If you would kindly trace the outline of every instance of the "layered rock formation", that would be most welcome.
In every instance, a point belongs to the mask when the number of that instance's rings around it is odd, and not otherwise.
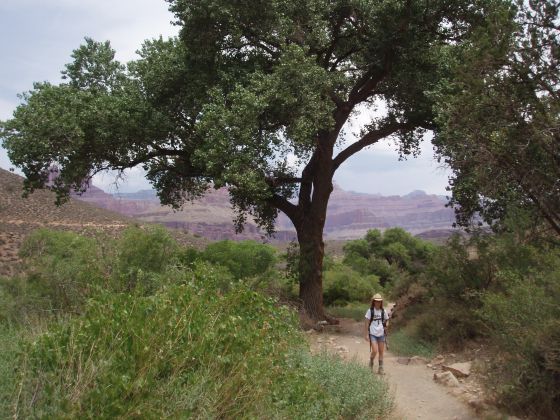
[[[436,195],[429,195],[421,191],[415,191],[404,196],[385,196],[352,192],[335,187],[330,200],[325,228],[325,238],[330,240],[351,239],[362,237],[368,230],[373,228],[384,229],[399,226],[426,239],[440,241],[450,235],[454,218],[453,210],[445,207],[446,198]],[[243,233],[235,234],[232,221],[235,215],[230,206],[227,189],[211,190],[202,198],[191,203],[186,203],[182,210],[174,211],[168,207],[161,206],[154,191],[146,190],[134,193],[110,195],[93,186],[79,198],[95,205],[146,221],[161,223],[169,227],[186,230],[213,240],[224,239],[263,239],[264,235],[250,219]],[[276,240],[283,241],[295,239],[295,231],[290,220],[281,213],[276,224],[277,229]]]

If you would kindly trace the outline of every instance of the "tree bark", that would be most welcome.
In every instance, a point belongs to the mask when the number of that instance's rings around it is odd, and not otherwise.
[[[308,316],[314,320],[334,320],[326,315],[323,306],[323,277],[322,273],[324,252],[323,232],[326,218],[328,202],[333,189],[332,178],[332,148],[327,142],[327,147],[320,148],[317,152],[313,167],[312,185],[302,186],[302,191],[308,190],[304,197],[300,196],[300,217],[295,224],[300,248],[299,271],[300,298],[303,303],[303,309]]]
[[[299,259],[299,286],[300,284],[299,296],[303,304],[303,309],[308,316],[315,320],[321,320],[325,319],[325,315],[323,305],[323,288],[322,283],[323,277],[322,272],[324,252],[323,229],[310,213],[298,230],[298,240],[300,252]]]

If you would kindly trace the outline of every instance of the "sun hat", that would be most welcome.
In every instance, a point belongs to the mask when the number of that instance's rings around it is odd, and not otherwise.
[[[381,295],[382,294],[376,293],[372,298],[372,300],[377,301],[383,301],[383,299]]]

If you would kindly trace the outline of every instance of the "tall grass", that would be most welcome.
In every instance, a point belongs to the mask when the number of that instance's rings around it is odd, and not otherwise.
[[[3,350],[0,357],[0,408],[5,416],[21,418],[252,418],[305,419],[386,417],[393,403],[384,383],[363,367],[324,355],[311,356],[294,311],[276,300],[252,289],[253,279],[236,279],[226,268],[195,259],[185,263],[186,253],[168,240],[162,232],[136,230],[117,241],[103,244],[103,250],[97,249],[94,241],[74,240],[69,236],[42,231],[27,245],[26,258],[31,267],[31,278],[7,279],[0,283],[0,306],[9,305],[11,295],[23,302],[45,301],[39,312],[31,304],[16,312],[12,306],[0,309],[0,344]],[[66,249],[73,243],[92,251],[86,264],[82,254]],[[53,285],[71,291],[62,300],[49,287]],[[42,263],[50,267],[67,267],[59,272],[49,272]],[[146,252],[151,258],[139,258]],[[78,274],[74,283],[72,273]],[[16,322],[17,328],[7,326]]]
[[[367,310],[369,308],[368,303],[356,302],[352,302],[342,306],[333,306],[327,307],[327,312],[332,315],[339,318],[349,318],[358,321],[363,321]]]
[[[387,339],[390,351],[399,356],[404,356],[408,357],[413,356],[420,356],[428,358],[434,357],[436,352],[434,344],[420,339],[416,336],[409,335],[405,330],[402,329],[390,334]]]
[[[0,415],[2,417],[7,413],[11,412],[13,403],[16,396],[16,374],[17,356],[20,348],[19,331],[14,327],[4,323],[0,325]]]

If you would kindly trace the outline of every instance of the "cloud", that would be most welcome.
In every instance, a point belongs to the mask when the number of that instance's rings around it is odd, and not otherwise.
[[[140,167],[137,167],[125,170],[120,177],[117,171],[108,171],[101,173],[95,175],[92,181],[93,185],[109,193],[115,193],[120,192],[124,193],[135,192],[140,190],[151,189],[151,185],[145,177],[145,171]]]
[[[334,180],[341,188],[358,192],[377,193],[385,195],[403,195],[418,189],[434,194],[447,195],[446,189],[451,171],[442,164],[438,163],[434,156],[433,146],[428,136],[420,145],[420,155],[415,158],[411,156],[404,160],[398,161],[398,152],[394,150],[396,146],[388,148],[386,142],[374,145],[369,148],[358,153],[347,160],[339,169],[335,175]]]

